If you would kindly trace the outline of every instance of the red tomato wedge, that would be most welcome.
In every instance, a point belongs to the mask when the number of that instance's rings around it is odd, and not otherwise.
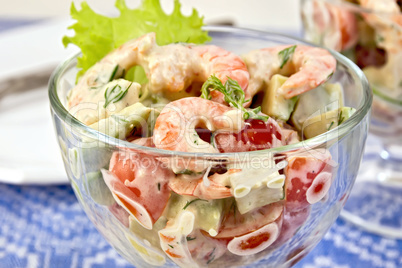
[[[259,150],[267,149],[280,146],[282,145],[282,131],[280,127],[274,119],[270,118],[265,122],[261,120],[253,119],[246,119],[244,128],[238,133],[220,133],[215,136],[215,143],[220,152],[239,152]]]
[[[291,210],[298,209],[300,210],[321,200],[327,193],[332,182],[332,178],[335,170],[329,153],[321,154],[319,159],[311,154],[306,153],[302,155],[291,155],[287,157],[288,164],[284,172],[286,177],[285,186],[285,192],[286,206]]]
[[[373,46],[374,47],[367,46],[357,45],[355,49],[356,57],[356,64],[361,68],[370,67],[368,66],[380,67],[384,65],[387,61],[387,55],[386,50]]]
[[[148,229],[152,229],[152,225],[158,220],[166,206],[170,195],[170,190],[168,187],[168,181],[175,176],[173,172],[163,166],[162,163],[155,158],[148,155],[128,151],[126,152],[115,152],[112,156],[109,167],[110,172],[102,171],[106,183],[112,192],[117,202],[129,212],[133,216],[135,217],[142,226]]]

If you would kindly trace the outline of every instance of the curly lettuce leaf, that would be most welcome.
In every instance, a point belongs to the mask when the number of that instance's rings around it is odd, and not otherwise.
[[[152,32],[156,32],[156,40],[159,45],[163,45],[178,42],[184,42],[200,44],[210,40],[209,34],[201,29],[204,24],[202,15],[201,17],[194,8],[190,16],[186,16],[181,13],[181,5],[179,0],[174,0],[174,8],[172,14],[166,14],[160,4],[160,0],[143,0],[141,5],[135,9],[129,9],[124,0],[116,0],[115,6],[120,12],[119,17],[109,17],[98,14],[92,10],[86,2],[81,2],[81,10],[78,10],[72,2],[70,13],[73,19],[78,21],[68,28],[75,30],[75,36],[63,36],[63,43],[65,47],[71,43],[78,46],[81,50],[82,56],[78,58],[77,66],[80,70],[78,76],[82,75],[87,70],[111,51],[129,40],[139,37],[147,33]]]

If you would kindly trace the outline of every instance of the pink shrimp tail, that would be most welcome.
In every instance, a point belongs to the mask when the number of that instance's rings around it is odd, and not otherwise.
[[[175,178],[170,180],[168,185],[171,190],[178,194],[183,195],[195,196],[196,197],[207,200],[227,198],[233,196],[231,192],[230,188],[224,186],[216,181],[220,175],[213,175],[208,178],[208,185],[204,182],[203,178],[189,180],[182,178]]]
[[[208,186],[205,185],[204,181],[200,180],[197,185],[197,186],[194,191],[193,195],[203,199],[211,200],[212,199],[218,199],[227,198],[233,196],[230,189],[224,186],[220,185],[216,183],[211,180],[209,180],[210,185]]]
[[[284,93],[285,98],[289,99],[293,97],[315,88],[325,82],[336,70],[336,60],[327,50],[319,48],[298,45],[292,59],[292,63],[297,72],[290,76],[288,80],[282,85],[280,90]]]

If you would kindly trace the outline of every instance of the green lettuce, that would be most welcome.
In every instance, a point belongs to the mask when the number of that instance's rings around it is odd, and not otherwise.
[[[71,15],[77,22],[68,28],[75,30],[75,36],[63,36],[63,43],[65,47],[71,43],[77,45],[81,50],[82,56],[78,58],[77,66],[80,70],[78,74],[78,77],[84,73],[93,65],[101,59],[109,52],[131,39],[137,38],[147,33],[152,32],[156,32],[156,40],[159,45],[165,45],[170,43],[183,42],[201,44],[210,40],[209,34],[201,29],[204,24],[203,19],[194,8],[190,16],[186,16],[181,13],[181,5],[178,0],[174,0],[174,8],[172,14],[166,14],[163,10],[160,4],[160,0],[143,0],[141,5],[135,9],[129,9],[124,0],[116,0],[115,6],[120,12],[119,17],[109,17],[98,14],[93,11],[86,2],[81,2],[81,10],[77,10],[73,2],[71,6]]]

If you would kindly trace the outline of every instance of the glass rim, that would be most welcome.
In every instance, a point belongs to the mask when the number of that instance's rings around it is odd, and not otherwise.
[[[370,111],[373,97],[368,81],[363,72],[349,59],[337,52],[292,36],[271,31],[266,31],[235,27],[227,26],[204,26],[203,30],[219,33],[228,33],[245,34],[251,37],[255,36],[259,38],[265,37],[274,38],[279,38],[291,40],[295,43],[302,43],[311,46],[323,48],[327,50],[341,63],[353,71],[360,82],[362,86],[362,99],[355,111],[350,118],[335,128],[309,139],[303,140],[296,143],[268,149],[252,151],[224,153],[207,153],[191,152],[173,151],[135,144],[128,141],[115,138],[93,129],[81,122],[70,114],[58,98],[57,90],[57,86],[59,78],[70,65],[80,55],[80,51],[59,64],[53,72],[50,78],[48,86],[48,90],[50,105],[53,110],[64,123],[68,117],[70,123],[74,127],[80,130],[88,136],[93,139],[115,147],[138,150],[169,157],[173,156],[187,158],[205,158],[210,160],[217,159],[241,159],[244,157],[251,156],[255,157],[264,156],[268,154],[280,154],[294,152],[304,148],[317,148],[321,145],[331,140],[342,137],[348,133],[359,124]]]
[[[385,90],[380,90],[378,89],[374,86],[372,86],[372,89],[374,97],[381,100],[382,101],[387,103],[388,104],[395,106],[399,108],[402,108],[402,99],[394,98],[386,94],[387,93],[383,91]]]
[[[397,13],[389,12],[378,11],[376,10],[364,7],[356,3],[348,2],[344,0],[318,0],[321,1],[326,2],[340,6],[345,6],[349,8],[350,10],[358,12],[371,14],[382,15],[391,16],[400,14],[401,16],[402,12]]]

